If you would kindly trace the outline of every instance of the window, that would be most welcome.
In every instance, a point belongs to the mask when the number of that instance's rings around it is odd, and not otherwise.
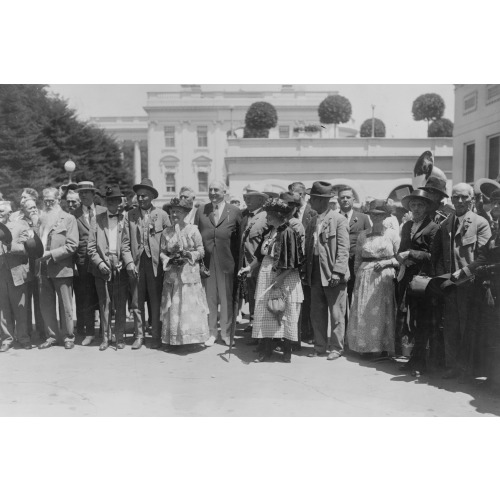
[[[463,105],[463,113],[466,114],[476,110],[477,108],[477,91],[474,91],[464,96]]]
[[[200,172],[202,171],[198,172],[198,191],[201,193],[207,193],[208,191],[208,172]]]
[[[169,193],[174,193],[176,192],[175,173],[166,171],[165,174],[166,192]]]
[[[208,127],[206,126],[199,126],[197,127],[198,147],[203,148],[207,148],[208,146]]]
[[[487,85],[487,89],[486,104],[488,105],[500,99],[500,84],[495,84],[493,85]]]
[[[173,126],[165,126],[164,128],[165,144],[166,147],[175,147],[175,127]]]
[[[475,143],[465,144],[465,182],[469,183],[474,181],[475,157]]]
[[[279,126],[279,138],[289,138],[290,136],[290,127],[288,126]]]
[[[488,177],[491,179],[495,179],[499,176],[500,170],[500,135],[496,135],[488,138]]]

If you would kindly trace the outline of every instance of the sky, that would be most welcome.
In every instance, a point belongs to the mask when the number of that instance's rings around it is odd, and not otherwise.
[[[424,138],[428,135],[426,122],[414,122],[411,112],[412,103],[420,95],[426,93],[437,93],[443,97],[446,107],[444,117],[453,120],[454,106],[454,89],[452,84],[396,84],[392,85],[370,84],[361,85],[335,84],[327,85],[293,84],[308,89],[334,89],[350,100],[353,110],[354,127],[359,129],[364,120],[372,117],[372,105],[375,105],[375,116],[386,124],[386,137],[403,138]],[[147,92],[170,90],[179,86],[170,84],[64,84],[60,85],[50,84],[51,91],[68,100],[70,107],[74,108],[82,119],[100,116],[146,116],[143,108],[146,104]],[[201,84],[203,89],[229,88],[234,90],[239,89],[257,89],[264,85],[254,84],[215,84]],[[272,86],[279,90],[281,84]]]

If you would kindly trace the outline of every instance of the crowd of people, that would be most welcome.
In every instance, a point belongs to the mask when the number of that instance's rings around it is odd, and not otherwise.
[[[41,350],[60,344],[71,350],[78,335],[83,346],[123,349],[127,313],[134,319],[134,351],[143,347],[148,330],[151,334],[150,348],[171,350],[183,345],[197,344],[209,347],[218,341],[232,348],[243,301],[248,301],[249,317],[247,344],[256,346],[256,363],[279,358],[288,363],[304,343],[314,345],[308,356],[336,360],[346,352],[377,360],[410,355],[401,368],[417,378],[433,364],[445,378],[496,377],[498,360],[500,237],[500,184],[484,178],[472,185],[461,183],[453,186],[449,205],[445,176],[433,163],[432,153],[425,151],[416,164],[425,174],[425,182],[397,203],[389,199],[368,199],[358,207],[353,189],[316,180],[309,189],[301,182],[292,182],[285,193],[275,193],[248,186],[243,197],[244,211],[239,200],[229,200],[226,184],[216,180],[209,185],[209,203],[197,204],[194,191],[186,186],[161,210],[153,204],[159,193],[148,178],[133,186],[135,195],[130,204],[118,186],[107,186],[101,194],[91,181],[42,190],[39,209],[39,192],[25,187],[19,201],[20,211],[12,212],[13,201],[0,200],[0,352],[7,352],[16,342],[20,348],[32,349],[35,337]],[[76,333],[73,318],[73,298],[76,305]]]

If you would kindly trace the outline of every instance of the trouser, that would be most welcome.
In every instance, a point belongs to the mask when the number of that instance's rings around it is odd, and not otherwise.
[[[348,262],[350,277],[347,283],[347,297],[349,308],[351,305],[352,301],[352,297],[355,283],[354,266],[354,262],[355,258],[353,254],[352,258],[350,255]]]
[[[217,326],[218,312],[218,307],[220,303],[220,316],[221,338],[224,340],[229,340],[233,314],[233,309],[232,305],[233,299],[233,283],[234,271],[224,273],[219,267],[216,256],[212,256],[210,263],[210,275],[205,281],[207,300],[209,308],[209,317],[208,319],[210,335],[217,338],[218,334]]]
[[[76,308],[77,334],[83,336],[95,336],[95,311],[98,306],[98,300],[95,283],[95,279],[93,274],[89,273],[86,266],[77,265],[78,274],[74,278],[74,288]]]
[[[410,317],[411,325],[410,332],[414,334],[414,345],[408,362],[410,366],[421,370],[426,368],[427,360],[427,347],[432,331],[433,323],[431,314],[432,310],[432,298],[418,298],[410,299],[408,305],[410,309]]]
[[[255,307],[255,296],[257,277],[255,276],[249,276],[246,281],[247,287],[249,307],[250,318],[253,319],[254,315]],[[258,271],[253,272],[258,276]]]
[[[42,312],[42,316],[46,327],[47,339],[52,342],[62,341],[61,340],[74,342],[73,305],[73,277],[59,278],[49,278],[45,276],[40,276],[39,282],[40,290],[40,307]],[[56,294],[59,301],[59,308],[61,316],[61,328],[57,319],[57,313]]]
[[[152,331],[152,338],[156,340],[160,338],[161,331],[160,322],[160,307],[163,275],[161,267],[158,265],[156,277],[153,268],[153,263],[151,258],[147,256],[146,252],[142,252],[140,259],[139,270],[139,275],[137,279],[130,279],[130,286],[132,298],[131,303],[132,312],[134,317],[135,334],[136,338],[144,338],[144,324],[142,318],[141,312],[144,308],[144,304],[146,300],[146,295],[149,295],[151,310],[150,308]]]
[[[304,299],[301,305],[301,309],[299,321],[299,343],[303,340],[309,340],[313,339],[313,331],[311,321],[311,287],[307,285],[302,285],[304,297]]]
[[[30,343],[30,339],[27,328],[27,283],[18,286],[14,286],[11,273],[5,266],[0,266],[0,331],[2,344],[10,345],[16,337],[18,342],[22,344]]]
[[[119,272],[114,273],[111,281],[106,281],[100,278],[96,278],[95,282],[99,303],[101,321],[103,329],[103,339],[109,342],[111,330],[111,305],[115,313],[115,325],[114,332],[117,342],[123,342],[126,322],[126,307],[128,284],[128,274],[124,268]]]
[[[33,311],[35,318],[35,331],[37,332],[39,340],[45,338],[45,328],[40,307],[39,288],[38,279],[34,278],[33,280],[27,283],[27,323],[29,332],[33,332],[32,325]]]

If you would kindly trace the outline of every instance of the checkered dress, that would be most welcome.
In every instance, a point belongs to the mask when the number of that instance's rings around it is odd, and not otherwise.
[[[303,300],[303,293],[298,270],[294,269],[284,280],[283,287],[285,291],[286,301],[286,307],[280,325],[275,315],[268,310],[267,306],[269,298],[273,295],[273,290],[267,291],[263,297],[263,292],[270,287],[271,283],[275,280],[276,274],[272,269],[274,257],[268,255],[264,257],[260,269],[255,295],[256,300],[252,336],[254,338],[284,338],[293,341],[298,341],[298,326],[301,304]]]

